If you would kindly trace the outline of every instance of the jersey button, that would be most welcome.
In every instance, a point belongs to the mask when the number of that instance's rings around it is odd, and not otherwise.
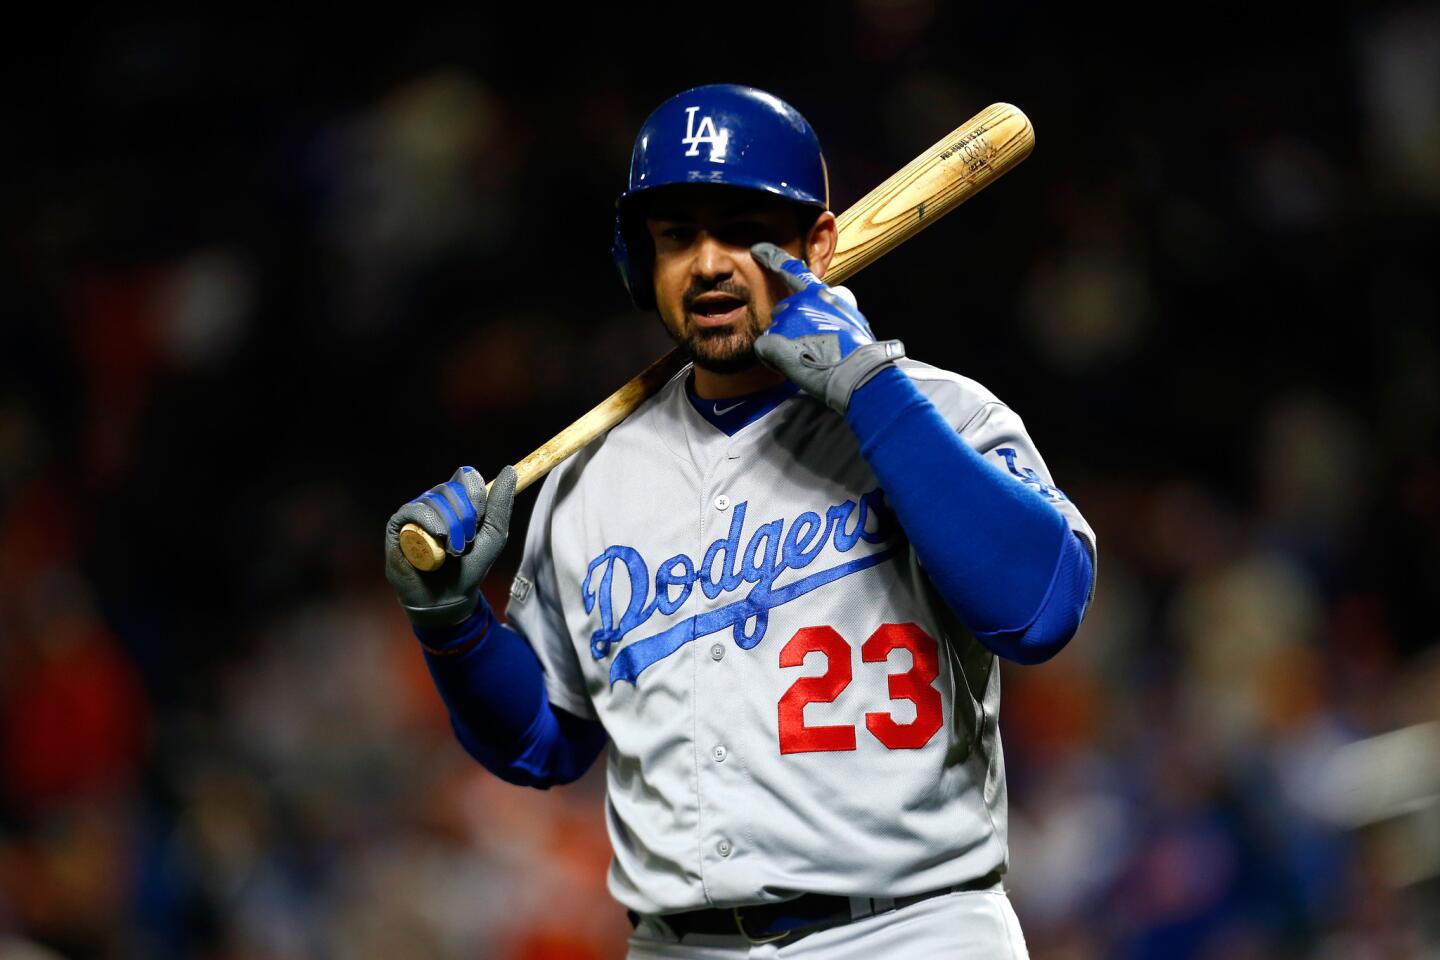
[[[728,840],[722,839],[716,844],[716,849],[720,856],[727,857],[731,854],[733,848]]]
[[[726,651],[722,643],[714,643],[710,649],[710,655],[714,661],[722,660]]]
[[[717,745],[713,748],[712,755],[716,762],[722,762],[726,759],[727,753],[727,748],[723,745]]]
[[[730,502],[728,496],[722,494],[716,497],[714,501],[714,507],[719,511],[723,511],[729,508]]]

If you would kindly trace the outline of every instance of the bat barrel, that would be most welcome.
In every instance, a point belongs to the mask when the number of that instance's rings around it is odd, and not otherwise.
[[[839,245],[826,275],[826,283],[837,284],[926,228],[1016,166],[1030,154],[1034,144],[1034,128],[1022,110],[1008,103],[994,103],[952,131],[838,217]]]

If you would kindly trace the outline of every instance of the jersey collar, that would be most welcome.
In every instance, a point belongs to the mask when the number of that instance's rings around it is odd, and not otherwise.
[[[728,436],[733,436],[742,429],[770,412],[798,391],[798,385],[788,381],[751,394],[719,400],[709,400],[698,397],[693,390],[693,373],[686,376],[685,391],[690,404],[703,419]]]

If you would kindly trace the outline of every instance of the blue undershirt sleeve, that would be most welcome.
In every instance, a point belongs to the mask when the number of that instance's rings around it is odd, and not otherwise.
[[[422,645],[428,669],[446,706],[457,737],[468,753],[488,770],[507,782],[541,788],[575,781],[591,766],[604,747],[608,736],[600,723],[554,708],[548,701],[539,660],[524,637],[499,621],[482,597],[474,614],[461,624],[441,630],[413,629]]]
[[[981,642],[998,655],[1026,664],[1049,659],[1069,641],[1084,615],[1094,571],[1088,550],[1058,511],[1035,491],[993,467],[958,434],[900,368],[891,365],[854,392],[846,416],[874,473],[930,580],[953,611]]]

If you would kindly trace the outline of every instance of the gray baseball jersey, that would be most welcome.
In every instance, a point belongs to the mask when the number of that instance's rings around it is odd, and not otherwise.
[[[535,505],[507,619],[533,646],[544,668],[549,698],[558,708],[602,722],[611,737],[607,763],[607,822],[614,849],[608,884],[615,899],[642,915],[781,900],[803,893],[898,897],[971,881],[1007,864],[1005,775],[997,722],[1000,689],[997,658],[970,635],[931,586],[892,515],[845,419],[802,392],[729,437],[698,414],[685,394],[687,368],[629,418],[550,474]],[[1046,496],[1094,551],[1094,534],[1073,503],[1057,489],[1018,416],[974,380],[908,359],[899,365],[970,445],[995,467]]]

